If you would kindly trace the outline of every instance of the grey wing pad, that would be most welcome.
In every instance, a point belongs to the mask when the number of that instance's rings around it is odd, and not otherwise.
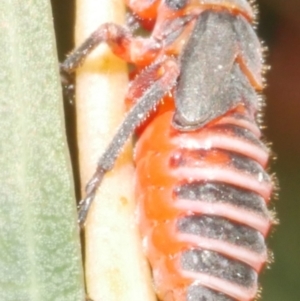
[[[253,29],[242,16],[236,16],[232,15],[228,12],[221,12],[207,11],[200,15],[192,34],[180,59],[181,63],[181,75],[175,93],[176,112],[175,117],[175,123],[181,127],[187,129],[200,128],[215,118],[222,115],[239,103],[242,102],[256,110],[258,103],[258,97],[246,74],[241,71],[237,58],[242,57],[244,64],[253,78],[259,79],[261,68],[261,60],[260,53],[258,48],[259,42]],[[254,50],[251,45],[255,46]]]
[[[236,33],[237,42],[239,46],[239,53],[241,57],[243,62],[251,75],[251,76],[258,86],[262,86],[262,79],[261,72],[263,59],[262,56],[262,48],[260,43],[255,32],[250,24],[242,17],[238,17],[234,23],[234,29]]]

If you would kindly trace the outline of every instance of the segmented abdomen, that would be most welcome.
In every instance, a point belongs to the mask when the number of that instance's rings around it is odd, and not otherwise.
[[[272,222],[267,206],[272,190],[272,180],[265,170],[270,150],[260,141],[260,131],[255,122],[254,118],[242,104],[238,107],[200,129],[189,132],[181,132],[171,127],[173,111],[169,111],[157,117],[145,130],[136,145],[136,158],[137,176],[136,195],[139,206],[140,226],[148,259],[152,267],[154,280],[158,295],[161,300],[218,301],[231,301],[235,300],[246,301],[253,300],[257,292],[257,276],[267,259],[267,251],[264,239]]]

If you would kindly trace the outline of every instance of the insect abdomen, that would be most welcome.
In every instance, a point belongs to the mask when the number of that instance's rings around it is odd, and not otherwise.
[[[170,124],[174,113],[170,111],[159,116],[148,126],[136,145],[137,183],[137,198],[140,205],[140,215],[141,231],[144,238],[146,251],[151,265],[159,297],[163,300],[215,301],[236,300],[246,301],[253,300],[257,292],[257,276],[267,259],[267,251],[264,239],[268,232],[271,224],[271,218],[266,206],[272,191],[272,181],[264,169],[267,163],[269,150],[259,139],[259,130],[243,105],[241,105],[217,120],[198,130],[186,133],[175,130]]]
[[[256,117],[259,106],[257,91],[262,89],[262,50],[258,39],[252,27],[242,11],[231,11],[224,6],[221,10],[207,9],[199,15],[191,34],[179,58],[181,71],[174,93],[176,112],[171,110],[161,114],[150,123],[137,142],[136,151],[137,181],[137,198],[140,208],[140,225],[147,255],[152,268],[155,285],[160,299],[166,301],[251,301],[256,297],[258,288],[258,274],[267,260],[266,236],[272,223],[272,219],[267,207],[273,188],[272,180],[265,170],[269,156],[269,150],[260,140],[260,131],[256,122]]]

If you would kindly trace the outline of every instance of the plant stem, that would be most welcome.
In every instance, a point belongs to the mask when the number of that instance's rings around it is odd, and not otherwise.
[[[126,301],[155,300],[147,264],[142,253],[141,242],[136,225],[134,216],[135,204],[133,196],[133,168],[131,146],[127,144],[113,170],[105,176],[89,214],[85,229],[85,260],[86,278],[88,295],[95,301],[112,301],[119,300]],[[98,159],[112,138],[117,127],[124,117],[125,109],[123,102],[128,83],[126,64],[112,54],[106,45],[101,45],[89,56],[85,63],[77,72],[76,95],[76,103],[80,169],[83,195],[85,185],[95,170]],[[77,46],[103,22],[124,22],[125,10],[123,0],[77,0],[76,41]]]

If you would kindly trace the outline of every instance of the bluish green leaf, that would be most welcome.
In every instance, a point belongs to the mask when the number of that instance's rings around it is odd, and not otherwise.
[[[0,3],[0,205],[0,301],[82,301],[84,297],[83,281],[78,228],[76,222],[76,209],[71,172],[65,134],[60,83],[50,4],[48,0],[5,0]]]

